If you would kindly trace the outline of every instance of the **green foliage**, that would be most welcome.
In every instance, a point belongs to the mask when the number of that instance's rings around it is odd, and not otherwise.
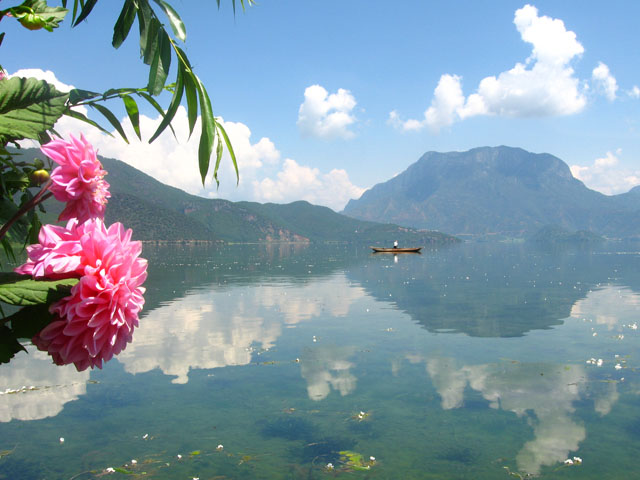
[[[52,281],[40,280],[35,280],[20,274],[2,272],[0,275],[0,301],[10,305],[21,306],[30,306],[48,303],[58,300],[69,294],[70,288],[79,281],[76,279],[68,279]]]
[[[124,128],[117,117],[104,103],[114,99],[123,102],[136,136],[141,139],[139,100],[145,101],[164,117],[149,142],[153,141],[170,126],[184,96],[187,100],[189,135],[193,134],[198,114],[202,120],[198,161],[203,184],[210,169],[211,157],[214,151],[216,156],[213,172],[215,182],[225,145],[238,175],[237,161],[227,134],[214,116],[208,91],[193,70],[186,54],[176,43],[186,41],[186,28],[177,11],[166,0],[124,0],[122,9],[115,23],[112,44],[114,48],[119,48],[129,35],[136,19],[138,23],[140,57],[150,67],[146,86],[141,88],[112,88],[102,93],[77,88],[68,93],[60,93],[48,82],[31,78],[6,78],[3,71],[0,80],[0,222],[0,244],[8,258],[15,260],[12,244],[35,243],[42,224],[35,208],[46,214],[43,204],[51,194],[47,183],[51,162],[46,169],[44,163],[35,157],[20,160],[19,152],[7,150],[7,145],[26,139],[37,140],[43,143],[49,141],[56,122],[64,115],[83,121],[107,134],[112,135],[103,125],[79,112],[76,107],[85,106],[98,113],[128,143]],[[0,274],[0,302],[22,308],[0,324],[0,362],[6,362],[22,348],[17,338],[33,336],[53,319],[46,306],[68,294],[71,287],[78,280],[36,281],[13,274]],[[68,14],[67,0],[62,0],[63,7],[48,7],[46,0],[24,0],[20,5],[0,10],[0,20],[6,17],[15,19],[28,29],[53,31]],[[71,25],[76,28],[93,12],[98,0],[72,0]],[[173,95],[166,112],[154,98],[166,91]],[[171,35],[165,28],[152,4],[169,20]],[[175,83],[167,83],[174,59],[177,63]],[[192,220],[203,231],[206,227]],[[171,209],[169,217],[179,215]],[[0,45],[5,34],[0,33]]]
[[[112,135],[105,126],[79,112],[76,107],[85,106],[96,112],[128,143],[125,131],[118,118],[104,103],[114,99],[123,102],[130,122],[137,137],[141,139],[139,101],[145,101],[163,116],[160,125],[149,140],[153,141],[171,125],[182,99],[186,97],[189,133],[193,134],[198,115],[203,119],[198,152],[198,163],[203,185],[210,169],[216,181],[224,147],[228,150],[238,177],[237,160],[227,134],[214,116],[208,92],[194,71],[186,54],[176,43],[186,41],[186,28],[177,11],[166,0],[125,0],[114,27],[112,45],[118,49],[129,35],[136,20],[138,24],[140,55],[143,62],[149,66],[147,85],[141,88],[113,88],[101,93],[83,89],[75,89],[68,93],[61,93],[45,81],[28,78],[14,78],[0,81],[0,124],[1,166],[0,219],[3,223],[0,233],[0,242],[8,256],[13,254],[11,242],[25,244],[36,239],[40,222],[34,209],[46,196],[43,189],[40,193],[31,192],[29,180],[35,169],[28,165],[19,165],[6,150],[6,145],[24,139],[47,141],[57,120],[64,115],[83,121],[107,134]],[[52,32],[67,15],[67,3],[72,3],[71,23],[75,27],[80,25],[92,12],[98,0],[62,1],[63,7],[49,7],[45,0],[25,0],[21,5],[0,10],[0,17],[11,16],[30,29],[44,28]],[[172,97],[166,112],[154,98],[164,91],[170,92]],[[177,63],[175,83],[166,84],[174,57]],[[172,35],[167,31],[152,4],[169,20]],[[215,149],[215,163],[211,169],[211,158]]]
[[[460,241],[453,237],[436,232],[419,231],[390,224],[383,224],[358,220],[339,214],[326,207],[315,206],[303,201],[295,202],[286,205],[249,202],[232,202],[220,199],[208,199],[188,194],[176,188],[165,185],[124,163],[113,159],[101,158],[102,165],[109,173],[107,179],[110,184],[111,197],[106,212],[107,223],[118,221],[132,228],[136,239],[165,241],[196,240],[221,241],[242,243],[253,242],[283,241],[338,242],[390,245],[397,239],[402,245],[428,246]],[[55,212],[55,204],[47,204],[47,211]],[[35,152],[24,151],[25,157]]]
[[[53,86],[42,80],[19,78],[14,78],[0,81],[0,142],[4,145],[11,141],[26,139],[33,139],[38,140],[45,131],[52,129],[57,120],[62,116],[66,109],[66,102],[69,94],[58,92]]]
[[[55,318],[49,311],[50,304],[68,295],[73,284],[77,283],[78,279],[70,279],[59,281],[35,281],[19,275],[10,273],[1,273],[0,278],[0,300],[11,305],[24,306],[13,314],[3,319],[0,328],[0,363],[6,363],[17,353],[24,349],[20,343],[19,339],[29,339],[33,337],[51,322]]]
[[[370,470],[373,465],[376,465],[374,460],[369,461],[365,461],[362,454],[356,452],[345,450],[347,451],[340,451],[341,459],[347,469],[357,471],[365,471]]]
[[[68,12],[65,8],[59,7],[49,7],[44,0],[25,0],[21,5],[14,7],[8,9],[0,12],[0,18],[9,14],[20,22],[26,28],[30,30],[38,30],[43,28],[51,33],[55,27],[57,28]]]

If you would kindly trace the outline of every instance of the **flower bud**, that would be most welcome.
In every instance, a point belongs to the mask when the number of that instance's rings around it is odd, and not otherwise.
[[[43,19],[39,16],[34,14],[26,14],[18,18],[19,22],[26,28],[30,30],[38,30],[43,28],[45,23]]]
[[[48,180],[50,176],[48,171],[43,169],[40,169],[35,171],[31,174],[30,178],[33,183],[37,185],[40,185],[44,183]]]

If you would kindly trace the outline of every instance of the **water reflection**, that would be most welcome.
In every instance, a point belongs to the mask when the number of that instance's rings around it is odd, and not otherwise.
[[[397,308],[409,314],[413,320],[432,332],[464,333],[471,336],[484,337],[518,337],[534,330],[553,328],[581,308],[581,301],[597,286],[608,283],[613,279],[627,286],[627,292],[640,289],[637,270],[637,257],[626,255],[602,255],[589,252],[553,254],[531,250],[521,245],[501,246],[479,244],[436,252],[427,252],[420,256],[402,257],[398,263],[376,256],[375,261],[351,267],[349,277],[363,285],[368,293],[378,299],[393,301]],[[592,298],[593,305],[584,305],[585,311],[605,300],[615,302],[613,292],[603,292]],[[600,321],[607,321],[604,313]]]
[[[630,288],[613,285],[606,285],[588,293],[586,298],[579,300],[572,306],[571,313],[572,317],[586,320],[600,326],[604,326],[609,331],[615,330],[619,331],[626,327],[633,330],[637,330],[637,323],[640,319],[639,315],[640,309],[640,295],[636,295]]]
[[[207,289],[202,289],[155,309],[142,319],[133,342],[118,358],[128,372],[136,374],[159,368],[165,375],[176,376],[172,383],[187,383],[189,369],[198,368],[207,369],[235,365],[245,365],[251,363],[255,349],[267,350],[272,348],[282,333],[282,327],[294,328],[298,323],[324,315],[339,317],[348,315],[351,303],[364,296],[363,289],[352,286],[342,273],[325,278],[318,278],[309,283],[295,284],[278,284],[224,288],[217,286]]]
[[[52,363],[50,357],[44,352],[38,351],[33,347],[29,347],[29,355],[23,352],[12,360],[10,365],[5,365],[0,370],[0,385],[3,389],[0,396],[0,422],[8,422],[12,420],[36,420],[55,416],[61,412],[66,403],[76,400],[86,393],[86,383],[89,379],[89,371],[77,372],[73,365],[58,366]],[[7,393],[7,389],[11,391],[21,390],[16,393]]]
[[[355,391],[357,379],[349,370],[355,365],[347,359],[355,352],[355,347],[347,346],[319,346],[312,349],[305,348],[300,359],[302,377],[307,381],[307,392],[310,399],[316,401],[324,400],[330,393],[332,388],[340,392],[343,397]]]
[[[526,442],[516,457],[518,469],[529,474],[540,474],[541,467],[554,465],[568,458],[570,452],[577,451],[581,442],[586,438],[586,429],[580,420],[573,417],[575,403],[585,395],[586,370],[581,366],[561,366],[553,364],[529,364],[509,363],[457,366],[454,358],[426,358],[426,368],[441,399],[442,409],[462,408],[464,393],[467,386],[481,394],[491,408],[513,412],[519,417],[524,417],[533,429],[534,439]],[[606,415],[617,398],[614,383],[610,391],[600,398],[596,398],[596,410]]]

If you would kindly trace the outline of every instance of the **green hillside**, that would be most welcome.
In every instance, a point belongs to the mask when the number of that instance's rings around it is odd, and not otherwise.
[[[189,194],[179,189],[165,185],[140,171],[118,160],[99,157],[108,173],[106,179],[110,185],[111,195],[104,219],[108,224],[119,221],[134,231],[134,238],[147,241],[203,241],[237,243],[272,242],[354,242],[372,244],[391,244],[395,239],[401,243],[425,246],[460,241],[454,237],[440,233],[406,228],[396,225],[357,220],[337,213],[326,207],[316,206],[304,201],[294,202],[286,205],[245,202],[232,202],[220,199],[207,199]],[[44,222],[53,223],[62,208],[60,202],[50,199],[45,204],[47,212],[43,217]],[[36,149],[23,149],[22,153],[25,160],[43,155]]]

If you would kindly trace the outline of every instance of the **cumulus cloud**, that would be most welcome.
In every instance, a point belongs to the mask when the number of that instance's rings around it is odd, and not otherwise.
[[[631,90],[630,90],[626,93],[631,97],[636,99],[640,98],[640,87],[634,85]]]
[[[334,169],[324,175],[316,168],[300,165],[295,160],[285,159],[282,170],[278,172],[275,179],[269,178],[254,182],[254,196],[258,201],[284,203],[302,199],[313,203],[327,206],[336,210],[341,210],[348,201],[353,198],[359,198],[365,190],[351,183],[346,171],[342,169]]]
[[[616,99],[616,93],[618,89],[617,81],[610,73],[608,66],[599,61],[599,65],[593,70],[592,75],[593,83],[597,90],[601,91],[610,102]]]
[[[475,93],[465,97],[462,88],[462,79],[459,75],[446,74],[442,75],[435,90],[431,104],[421,120],[402,120],[396,112],[390,113],[389,122],[404,130],[415,130],[427,127],[436,133],[442,128],[450,125],[459,120],[479,115],[495,115],[511,117],[534,117],[568,115],[580,112],[586,106],[586,97],[570,63],[584,52],[584,48],[578,41],[574,32],[567,30],[562,20],[539,15],[535,7],[527,5],[515,12],[514,23],[524,42],[531,44],[533,53],[522,63],[518,63],[510,70],[482,79]],[[612,78],[607,69],[607,76],[604,81]]]
[[[626,192],[633,187],[640,184],[640,169],[630,169],[619,166],[619,157],[622,153],[622,149],[618,149],[614,152],[608,151],[604,157],[596,158],[592,165],[583,166],[579,165],[572,165],[570,168],[574,177],[580,180],[592,189],[608,195],[618,194]]]
[[[236,200],[287,202],[302,199],[339,210],[352,198],[358,198],[365,190],[350,183],[346,171],[334,169],[328,173],[322,173],[317,169],[302,165],[291,159],[281,162],[281,153],[267,136],[254,141],[250,127],[240,122],[233,122],[219,119],[229,136],[235,152],[240,173],[240,183],[236,187],[236,176],[229,154],[225,151],[218,176],[221,182],[219,190],[209,174],[204,187],[199,173],[197,159],[200,125],[200,118],[196,124],[194,134],[189,138],[187,113],[185,108],[180,106],[172,123],[176,139],[168,128],[152,143],[138,140],[127,117],[122,117],[121,122],[131,143],[125,143],[116,132],[112,138],[84,123],[69,117],[62,117],[55,126],[57,132],[67,139],[70,134],[77,136],[81,133],[96,147],[100,155],[121,160],[162,182],[193,194],[208,197],[218,197]],[[33,70],[20,70],[13,75],[28,76],[43,79],[55,85],[59,90],[68,90],[74,87],[60,82],[51,71]],[[143,139],[150,139],[161,120],[160,115],[152,117],[140,114],[140,126]],[[350,104],[348,91],[340,91],[335,95],[328,96],[334,108]],[[25,147],[36,146],[36,142],[22,142]],[[87,109],[81,106],[80,111],[87,115]]]
[[[57,79],[53,71],[48,70],[34,69],[19,69],[15,73],[9,74],[9,78],[14,77],[36,78],[40,80],[44,80],[49,83],[53,85],[58,91],[63,92],[67,92],[75,88],[73,85],[66,84]]]
[[[304,94],[304,102],[300,105],[297,123],[302,135],[326,139],[342,138],[347,140],[355,135],[348,127],[354,123],[356,119],[352,112],[357,103],[354,97],[348,90],[340,88],[337,93],[329,94],[326,89],[319,85],[313,85],[306,88]]]

